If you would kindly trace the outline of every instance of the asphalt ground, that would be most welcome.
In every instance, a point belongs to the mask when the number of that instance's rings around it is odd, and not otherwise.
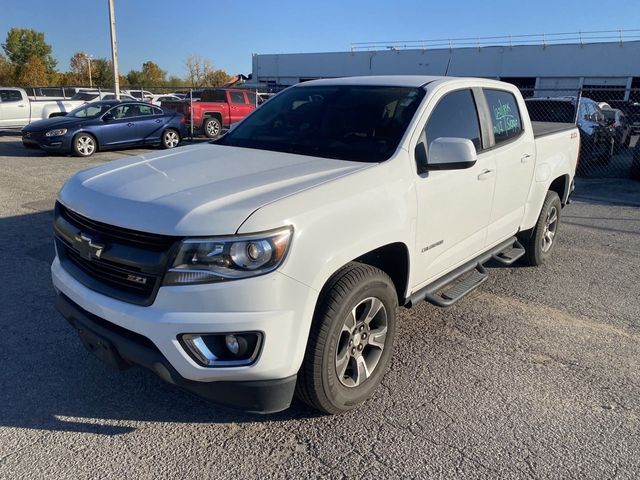
[[[225,410],[173,387],[140,368],[117,373],[89,354],[66,322],[55,312],[48,266],[52,260],[51,211],[58,188],[76,170],[146,150],[99,153],[87,160],[22,149],[18,136],[0,136],[0,460],[0,478],[221,478],[523,478],[636,479],[640,472],[640,183],[618,180],[579,182],[576,201],[564,210],[558,242],[551,262],[539,268],[491,268],[489,281],[449,310],[423,303],[410,310],[401,309],[392,366],[374,397],[355,411],[339,416],[321,416],[296,401],[288,411],[266,417]]]

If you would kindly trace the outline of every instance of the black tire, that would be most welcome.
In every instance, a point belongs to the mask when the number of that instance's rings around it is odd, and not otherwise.
[[[561,200],[557,193],[553,191],[548,191],[536,225],[533,229],[520,233],[518,236],[519,242],[525,247],[526,252],[522,259],[524,263],[531,266],[538,266],[544,263],[550,256],[555,246],[561,218]],[[548,231],[552,231],[551,241],[547,249]],[[552,219],[555,211],[555,225],[549,223]]]
[[[395,322],[398,300],[393,282],[385,272],[369,265],[352,262],[341,269],[331,278],[321,293],[313,320],[303,363],[299,371],[296,386],[296,396],[308,405],[325,413],[336,414],[351,410],[372,396],[382,379],[391,358],[395,333]],[[370,365],[360,379],[359,360]],[[349,318],[354,318],[352,333],[346,331]],[[377,313],[367,323],[365,316],[374,309]],[[344,366],[348,365],[341,375],[338,374],[339,363]],[[346,350],[347,363],[338,361],[345,356],[339,354]],[[354,382],[353,375],[359,379]]]
[[[178,131],[170,128],[165,130],[162,134],[161,139],[161,147],[164,149],[169,149],[177,147],[180,143],[181,139]]]
[[[222,131],[222,126],[221,122],[218,118],[214,117],[210,117],[204,120],[202,127],[202,130],[205,136],[213,139],[219,137]]]
[[[90,134],[85,132],[81,132],[74,136],[72,143],[72,152],[75,156],[82,157],[88,157],[92,155],[98,150],[98,145],[96,140],[94,136]]]

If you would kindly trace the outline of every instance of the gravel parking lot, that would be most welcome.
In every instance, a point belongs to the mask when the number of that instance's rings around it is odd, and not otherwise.
[[[639,478],[640,470],[640,184],[624,180],[578,184],[578,200],[565,209],[559,242],[552,262],[542,268],[492,268],[488,282],[449,310],[423,303],[411,310],[402,310],[392,366],[376,396],[358,410],[338,417],[319,416],[298,402],[282,414],[260,417],[222,409],[166,384],[141,368],[116,373],[86,352],[71,328],[55,311],[48,267],[52,259],[51,210],[58,189],[69,175],[82,168],[147,150],[100,153],[88,160],[24,150],[18,136],[0,135],[0,363],[0,478],[401,478]]]

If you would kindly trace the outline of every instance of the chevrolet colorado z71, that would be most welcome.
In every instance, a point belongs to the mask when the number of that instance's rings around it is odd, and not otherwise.
[[[448,307],[481,284],[489,274],[483,265],[490,260],[509,265],[518,259],[535,266],[548,259],[556,244],[562,209],[572,189],[580,138],[575,124],[531,123],[522,97],[513,85],[485,79],[411,76],[382,76],[311,81],[289,88],[264,104],[219,141],[112,162],[76,173],[60,191],[54,218],[56,256],[51,268],[59,310],[77,330],[87,348],[114,367],[144,366],[169,382],[226,405],[256,412],[273,412],[288,408],[294,394],[320,411],[338,413],[355,407],[373,394],[390,362],[396,329],[396,309],[424,300]]]

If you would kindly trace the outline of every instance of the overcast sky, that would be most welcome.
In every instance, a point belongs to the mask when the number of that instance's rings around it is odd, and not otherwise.
[[[325,0],[321,2],[249,0],[228,2],[197,0],[115,0],[120,69],[124,73],[131,69],[138,69],[144,61],[153,60],[170,74],[185,75],[184,60],[192,52],[210,58],[216,66],[232,73],[251,73],[251,53],[286,53],[348,50],[352,42],[433,39],[552,32],[564,32],[618,29],[640,29],[640,5],[638,0],[549,0],[419,1],[415,0],[373,1]],[[96,57],[110,57],[110,47],[107,0],[0,0],[0,38],[3,42],[10,27],[32,28],[45,33],[46,40],[51,44],[60,69],[66,69],[72,53],[82,50]]]

